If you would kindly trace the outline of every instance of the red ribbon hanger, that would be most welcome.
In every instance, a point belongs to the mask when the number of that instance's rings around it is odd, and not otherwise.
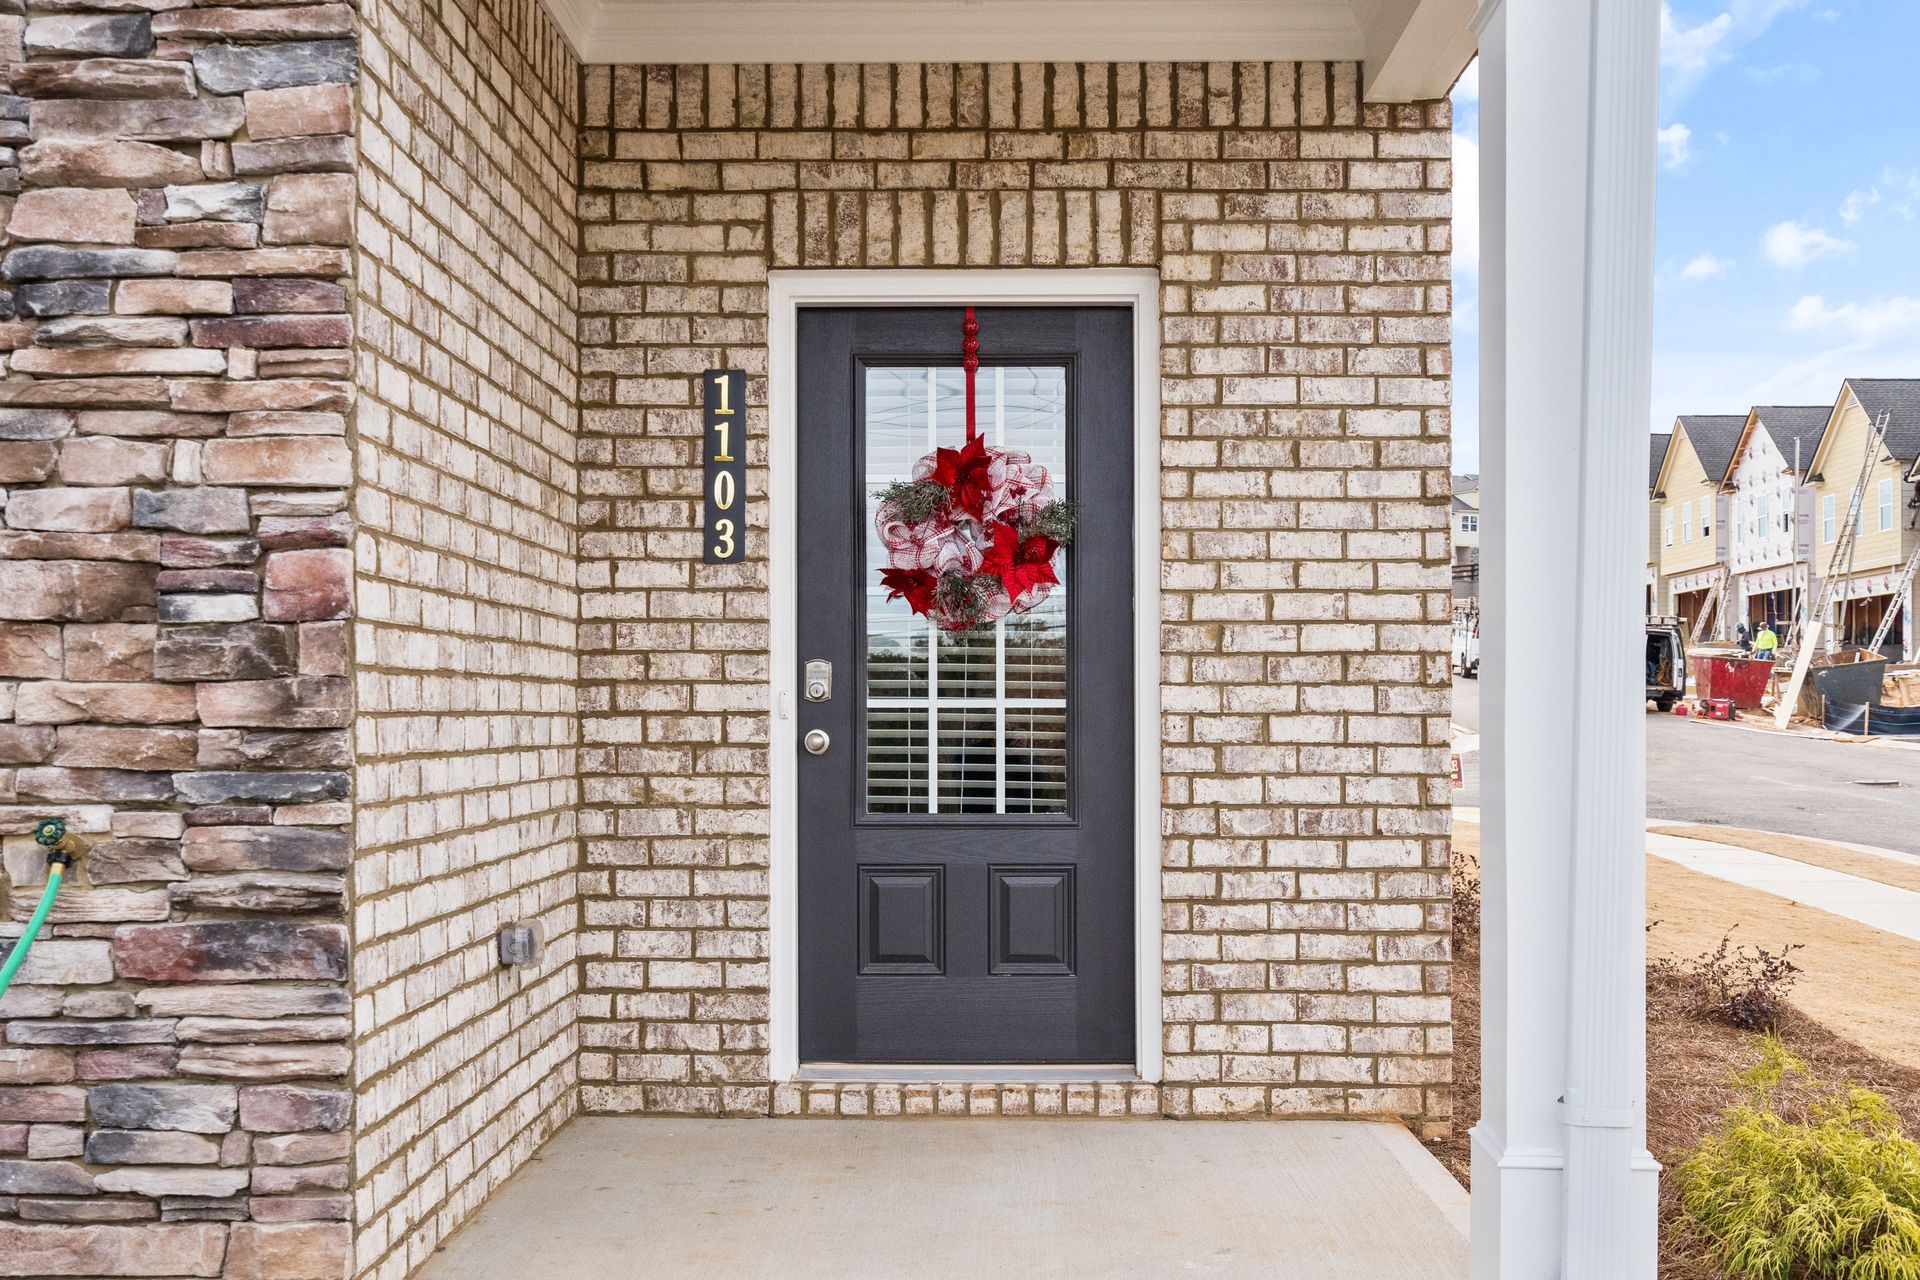
[[[963,367],[965,375],[965,420],[966,438],[970,443],[978,434],[976,422],[976,375],[979,364],[978,352],[979,344],[977,337],[979,328],[974,309],[970,306],[965,308],[963,328]]]

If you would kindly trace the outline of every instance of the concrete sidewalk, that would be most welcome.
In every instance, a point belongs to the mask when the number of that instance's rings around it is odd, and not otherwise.
[[[1647,836],[1649,853],[1703,874],[1767,893],[1909,939],[1920,940],[1920,893],[1814,864],[1741,847],[1650,831]],[[1854,849],[1904,860],[1896,852],[1851,845]]]
[[[1729,844],[1650,831],[1646,834],[1648,853],[1694,871],[1920,942],[1920,893],[1811,863]],[[1840,847],[1911,866],[1920,861],[1920,856],[1852,842],[1827,841]],[[1479,824],[1482,814],[1477,807],[1455,806],[1454,819]],[[1648,826],[1673,825],[1665,820],[1649,820]]]
[[[726,1277],[730,1280],[1010,1280],[1284,1276],[1291,1280],[1456,1280],[1466,1275],[1467,1195],[1407,1130],[1388,1124],[1334,1121],[860,1120],[727,1120],[595,1117],[575,1120],[488,1202],[421,1270],[418,1280],[484,1280]]]

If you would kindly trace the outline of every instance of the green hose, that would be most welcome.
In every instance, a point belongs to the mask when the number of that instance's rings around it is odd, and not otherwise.
[[[50,912],[66,871],[73,861],[71,855],[57,848],[66,840],[65,823],[57,819],[49,819],[38,824],[35,835],[38,842],[50,848],[48,859],[48,879],[38,904],[23,933],[0,966],[0,997],[4,996],[24,962],[31,947]]]
[[[0,997],[4,995],[24,961],[32,944],[50,911],[63,878],[64,866],[57,862],[49,868],[48,880],[37,907],[27,925],[25,933],[17,940],[0,969]]]

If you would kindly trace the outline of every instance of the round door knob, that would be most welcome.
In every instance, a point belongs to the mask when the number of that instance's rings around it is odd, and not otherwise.
[[[823,730],[815,729],[807,732],[803,739],[803,744],[808,753],[818,756],[823,754],[828,750],[830,743],[829,735]]]

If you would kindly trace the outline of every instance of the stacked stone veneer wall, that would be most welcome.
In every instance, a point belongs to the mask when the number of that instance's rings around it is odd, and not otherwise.
[[[355,1142],[360,1274],[401,1278],[572,1113],[576,1100],[577,783],[575,530],[577,63],[535,0],[366,0],[363,13],[356,315],[360,342],[357,435],[357,791],[354,958],[357,1113]],[[516,919],[543,925],[547,951],[540,965],[507,970],[496,961],[495,931]]]
[[[628,66],[587,70],[582,140],[582,439],[583,1107],[598,1111],[1399,1115],[1443,1126],[1449,1065],[1447,815],[1449,145],[1447,105],[1362,106],[1352,64]],[[716,365],[747,369],[754,405],[765,406],[767,272],[798,267],[1093,267],[1157,267],[1162,307],[1164,922],[1165,1086],[769,1086],[768,1082],[766,572],[763,503],[744,565],[699,564],[698,371]],[[765,495],[763,407],[751,416],[750,492]]]
[[[64,813],[93,846],[0,1014],[0,1275],[340,1275],[349,1258],[347,926],[351,709],[346,628],[351,606],[348,262],[353,184],[349,86],[356,73],[355,13],[347,4],[197,8],[79,1],[0,15],[4,157],[0,425],[0,817],[9,882],[5,936],[16,937],[45,874],[27,824],[41,813]]]

